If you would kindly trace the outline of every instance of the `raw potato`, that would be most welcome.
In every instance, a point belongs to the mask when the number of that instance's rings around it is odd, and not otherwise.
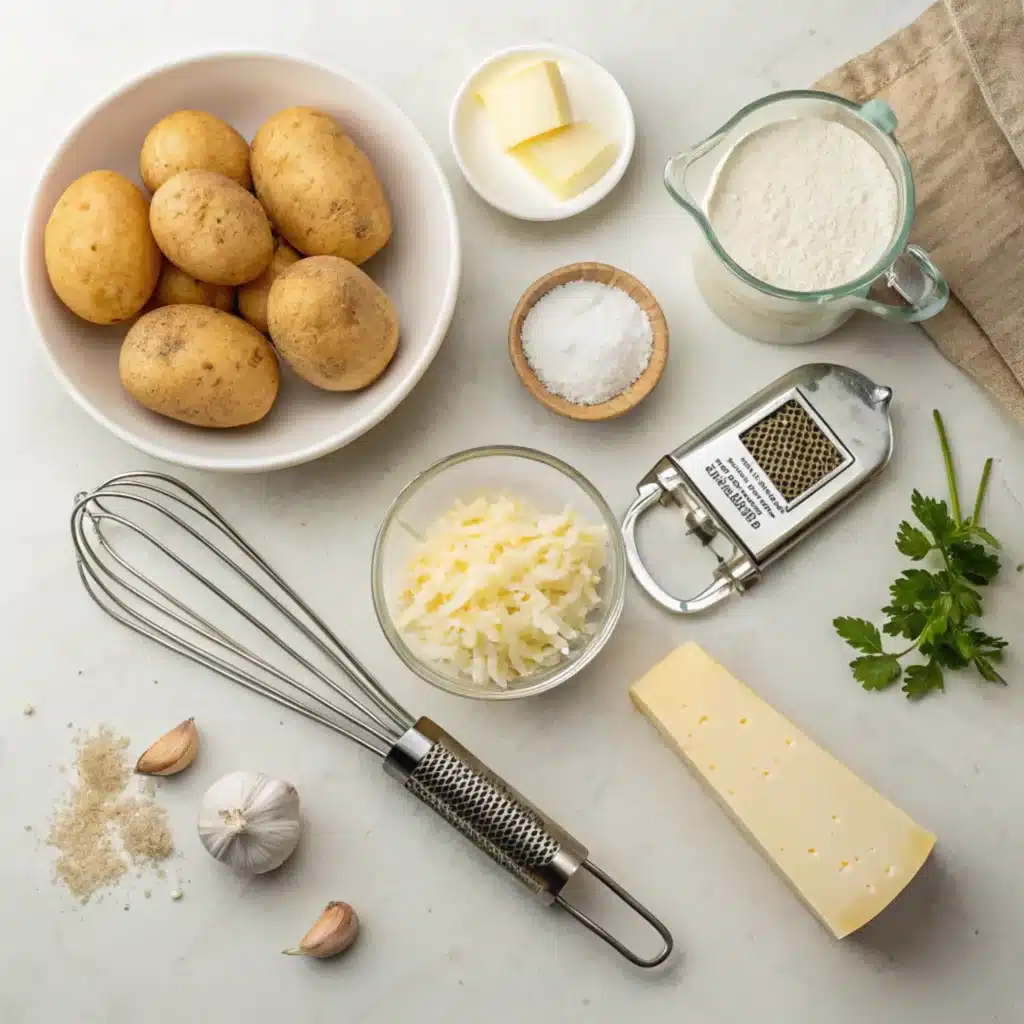
[[[140,156],[140,174],[147,187],[152,193],[173,176],[183,171],[197,169],[217,172],[234,180],[243,188],[250,189],[252,184],[249,163],[249,146],[245,139],[226,122],[206,112],[186,109],[177,111],[164,118],[151,128],[144,141]]]
[[[229,428],[252,424],[264,417],[273,405],[279,386],[279,369],[273,349],[262,334],[239,317],[201,305],[176,305],[163,307],[143,315],[127,333],[120,352],[119,369],[122,385],[142,405],[165,416],[200,427]]]
[[[301,259],[300,255],[282,239],[277,239],[274,255],[268,268],[255,280],[238,289],[238,307],[240,315],[262,332],[268,333],[267,312],[267,300],[270,288],[276,278],[286,269]]]
[[[359,264],[370,258],[387,243],[391,233],[391,216],[384,190],[368,157],[329,115],[311,108],[291,107],[276,114],[263,124],[252,141],[251,168],[255,191],[277,231],[297,250],[306,255],[335,255]]]
[[[211,171],[191,170],[180,173],[163,184],[153,196],[150,211],[150,222],[156,242],[169,260],[185,272],[203,282],[221,285],[239,285],[254,280],[267,268],[273,255],[274,243],[267,217],[256,198],[231,179]]]
[[[203,305],[230,312],[233,308],[234,300],[234,289],[229,286],[214,285],[199,281],[170,263],[165,261],[154,295],[152,305],[156,307],[181,304],[190,304]]]
[[[77,179],[65,190],[51,213],[45,231],[44,249],[47,274],[60,300],[75,314],[95,324],[111,324],[133,317],[148,301],[158,281],[162,260],[149,226],[149,203],[140,188],[114,171],[96,170]]]
[[[395,311],[388,297],[365,273],[348,261],[335,256],[316,256],[299,261],[280,275],[271,287],[268,302],[268,318],[271,337],[279,353],[302,378],[319,387],[334,391],[351,391],[366,387],[382,374],[393,357],[398,346],[398,325]]]

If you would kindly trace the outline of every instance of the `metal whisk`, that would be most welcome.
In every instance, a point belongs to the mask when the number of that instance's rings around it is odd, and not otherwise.
[[[674,943],[667,927],[589,859],[587,849],[428,718],[414,719],[379,683],[326,624],[239,533],[189,485],[158,473],[131,473],[112,478],[91,493],[78,494],[70,523],[81,579],[91,597],[109,615],[136,632],[253,691],[344,736],[384,759],[384,769],[532,891],[553,901],[636,965],[652,968],[667,959]],[[659,933],[663,946],[654,957],[642,958],[562,895],[563,886],[582,868],[600,882]]]

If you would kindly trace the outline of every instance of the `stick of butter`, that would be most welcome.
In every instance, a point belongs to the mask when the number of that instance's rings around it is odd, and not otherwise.
[[[572,119],[568,94],[556,61],[543,60],[499,77],[479,88],[476,95],[483,102],[501,144],[506,149],[510,149],[526,141],[569,124]]]
[[[513,154],[527,170],[561,200],[568,200],[596,182],[614,163],[618,150],[617,144],[606,140],[595,126],[588,122],[577,122],[539,138],[523,143],[512,150]]]
[[[737,823],[811,910],[838,939],[860,928],[888,906],[921,868],[934,846],[935,838],[800,731],[693,643],[681,646],[630,688],[634,703],[683,758]]]

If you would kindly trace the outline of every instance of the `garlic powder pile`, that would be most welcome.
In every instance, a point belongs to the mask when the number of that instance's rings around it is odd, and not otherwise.
[[[412,555],[395,622],[415,653],[481,686],[491,682],[503,688],[516,679],[556,665],[566,657],[571,646],[594,631],[587,616],[602,603],[598,592],[605,562],[607,538],[605,527],[589,525],[570,507],[557,514],[542,514],[514,497],[503,495],[496,498],[480,497],[469,503],[459,502],[430,527]]]
[[[99,890],[117,884],[130,868],[158,865],[175,851],[165,811],[155,803],[151,784],[135,794],[126,792],[133,773],[125,755],[130,741],[117,736],[105,727],[78,737],[75,763],[76,777],[66,801],[54,810],[47,842],[58,851],[55,867],[56,877],[83,903]]]
[[[649,318],[640,305],[622,289],[598,282],[579,280],[557,286],[540,298],[526,316],[521,329],[522,348],[527,361],[542,384],[551,392],[577,405],[595,405],[610,400],[634,383],[649,365],[653,352],[653,332]]]

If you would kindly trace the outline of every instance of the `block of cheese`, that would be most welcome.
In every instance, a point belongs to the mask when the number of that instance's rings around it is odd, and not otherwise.
[[[798,729],[693,643],[681,646],[631,687],[631,698],[812,911],[838,939],[850,934],[880,913],[912,879],[931,853],[936,839]]]
[[[498,77],[487,83],[477,91],[478,98],[483,102],[501,145],[506,149],[510,149],[526,141],[570,124],[572,117],[568,94],[556,61],[543,60]]]
[[[614,163],[618,149],[617,144],[608,141],[591,122],[578,122],[539,138],[523,143],[511,151],[526,169],[561,200],[568,200],[596,182]]]

